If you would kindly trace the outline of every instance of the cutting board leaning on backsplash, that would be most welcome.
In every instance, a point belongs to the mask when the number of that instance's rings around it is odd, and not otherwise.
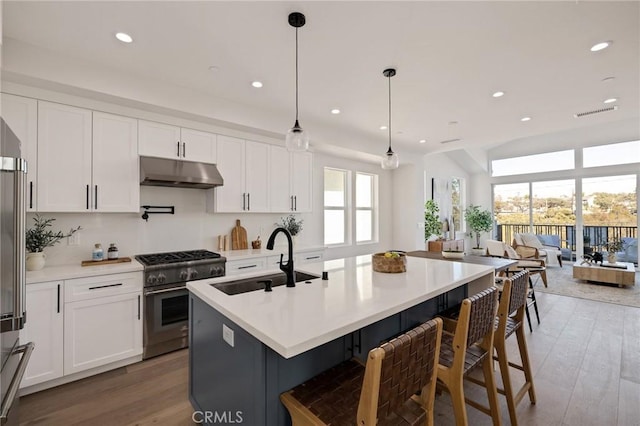
[[[241,226],[240,220],[236,220],[236,226],[232,229],[231,236],[231,240],[232,250],[248,249],[247,234],[246,229]]]

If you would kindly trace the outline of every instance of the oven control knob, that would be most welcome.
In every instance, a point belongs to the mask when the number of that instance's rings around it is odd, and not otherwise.
[[[147,283],[150,284],[155,284],[157,280],[156,276],[154,275],[149,275],[147,278]]]
[[[197,278],[198,274],[198,271],[196,270],[194,270],[190,272],[189,277],[190,279],[194,279]]]
[[[219,267],[211,267],[209,273],[211,275],[215,276],[219,274]]]
[[[159,273],[157,279],[160,284],[161,284],[165,282],[166,280],[166,275],[161,273]]]
[[[224,268],[222,267],[218,267],[217,266],[216,271],[219,276],[224,276]]]
[[[185,270],[181,270],[179,276],[181,281],[182,280],[186,280],[188,277],[188,272]]]

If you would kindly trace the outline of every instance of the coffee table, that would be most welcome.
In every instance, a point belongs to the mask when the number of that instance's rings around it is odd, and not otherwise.
[[[616,265],[624,266],[624,268],[620,267],[620,268],[586,264],[583,264],[579,261],[573,265],[573,278],[589,281],[616,284],[620,287],[625,286],[631,286],[635,284],[635,268],[633,263],[616,262]],[[604,262],[604,266],[608,264],[608,262]]]

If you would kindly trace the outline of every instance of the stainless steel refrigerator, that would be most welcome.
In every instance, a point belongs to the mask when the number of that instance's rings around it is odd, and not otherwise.
[[[0,290],[0,348],[1,352],[0,377],[0,425],[18,425],[18,389],[34,346],[33,343],[20,344],[18,331],[23,328],[26,319],[25,304],[25,251],[26,169],[27,165],[25,160],[21,158],[20,141],[0,117]]]

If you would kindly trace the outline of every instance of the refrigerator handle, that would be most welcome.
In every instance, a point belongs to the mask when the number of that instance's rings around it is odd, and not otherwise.
[[[14,329],[22,329],[24,324],[24,317],[26,309],[25,297],[26,285],[26,271],[25,267],[26,257],[26,184],[27,177],[26,172],[26,160],[20,159],[19,163],[23,163],[23,167],[18,167],[15,174],[14,203],[16,210],[14,217],[14,232],[16,268],[16,279],[14,291]]]
[[[11,355],[16,355],[23,354],[14,376],[11,380],[7,393],[2,403],[4,404],[1,409],[0,414],[0,420],[4,424],[18,392],[19,386],[21,382],[30,358],[32,352],[34,348],[34,344],[30,342],[17,347],[12,351]]]

